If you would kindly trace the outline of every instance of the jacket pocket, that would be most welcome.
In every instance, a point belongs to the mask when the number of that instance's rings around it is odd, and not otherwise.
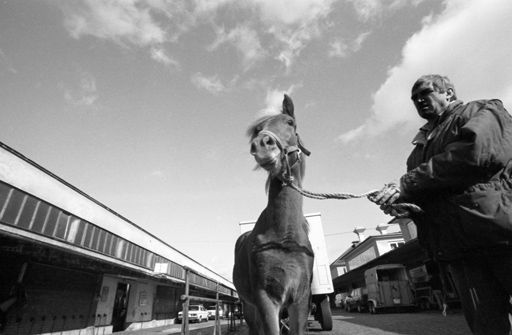
[[[512,190],[498,182],[494,183],[480,184],[472,188],[471,191],[460,195],[451,197],[450,201],[454,204],[460,224],[460,237],[462,245],[466,248],[471,249],[506,243],[512,243]]]

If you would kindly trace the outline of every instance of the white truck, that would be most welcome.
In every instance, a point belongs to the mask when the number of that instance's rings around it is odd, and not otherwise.
[[[313,270],[313,278],[311,287],[312,291],[312,312],[314,317],[321,325],[323,330],[329,331],[332,330],[332,317],[328,295],[334,292],[331,274],[330,271],[326,245],[324,235],[321,217],[321,213],[314,213],[305,215],[309,225],[309,239],[315,255]],[[253,229],[256,221],[246,221],[238,223],[242,234]]]
[[[368,310],[373,314],[383,310],[416,310],[412,286],[408,278],[405,266],[401,264],[382,264],[366,270],[364,274],[368,298],[367,297]]]

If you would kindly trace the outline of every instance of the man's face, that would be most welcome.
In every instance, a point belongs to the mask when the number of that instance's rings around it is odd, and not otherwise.
[[[443,93],[437,92],[434,88],[432,83],[428,83],[424,82],[412,91],[411,98],[416,108],[419,115],[424,119],[431,120],[436,118],[447,108],[450,103],[451,98],[454,92],[450,89]]]

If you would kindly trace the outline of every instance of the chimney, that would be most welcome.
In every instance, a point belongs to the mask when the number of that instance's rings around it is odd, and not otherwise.
[[[365,235],[362,233],[367,229],[363,227],[357,227],[352,231],[358,236],[359,242],[363,242],[365,238]]]
[[[376,228],[376,229],[381,235],[385,235],[387,234],[387,230],[389,227],[388,225],[384,224],[380,225],[379,224]]]

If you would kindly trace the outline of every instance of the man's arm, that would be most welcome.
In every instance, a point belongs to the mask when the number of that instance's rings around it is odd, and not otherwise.
[[[512,123],[511,118],[498,100],[493,100],[488,102],[472,115],[470,119],[459,129],[458,139],[447,145],[443,152],[432,157],[426,162],[404,175],[400,180],[401,198],[413,198],[417,195],[423,195],[428,192],[452,188],[461,189],[491,176],[505,165],[510,156]]]

